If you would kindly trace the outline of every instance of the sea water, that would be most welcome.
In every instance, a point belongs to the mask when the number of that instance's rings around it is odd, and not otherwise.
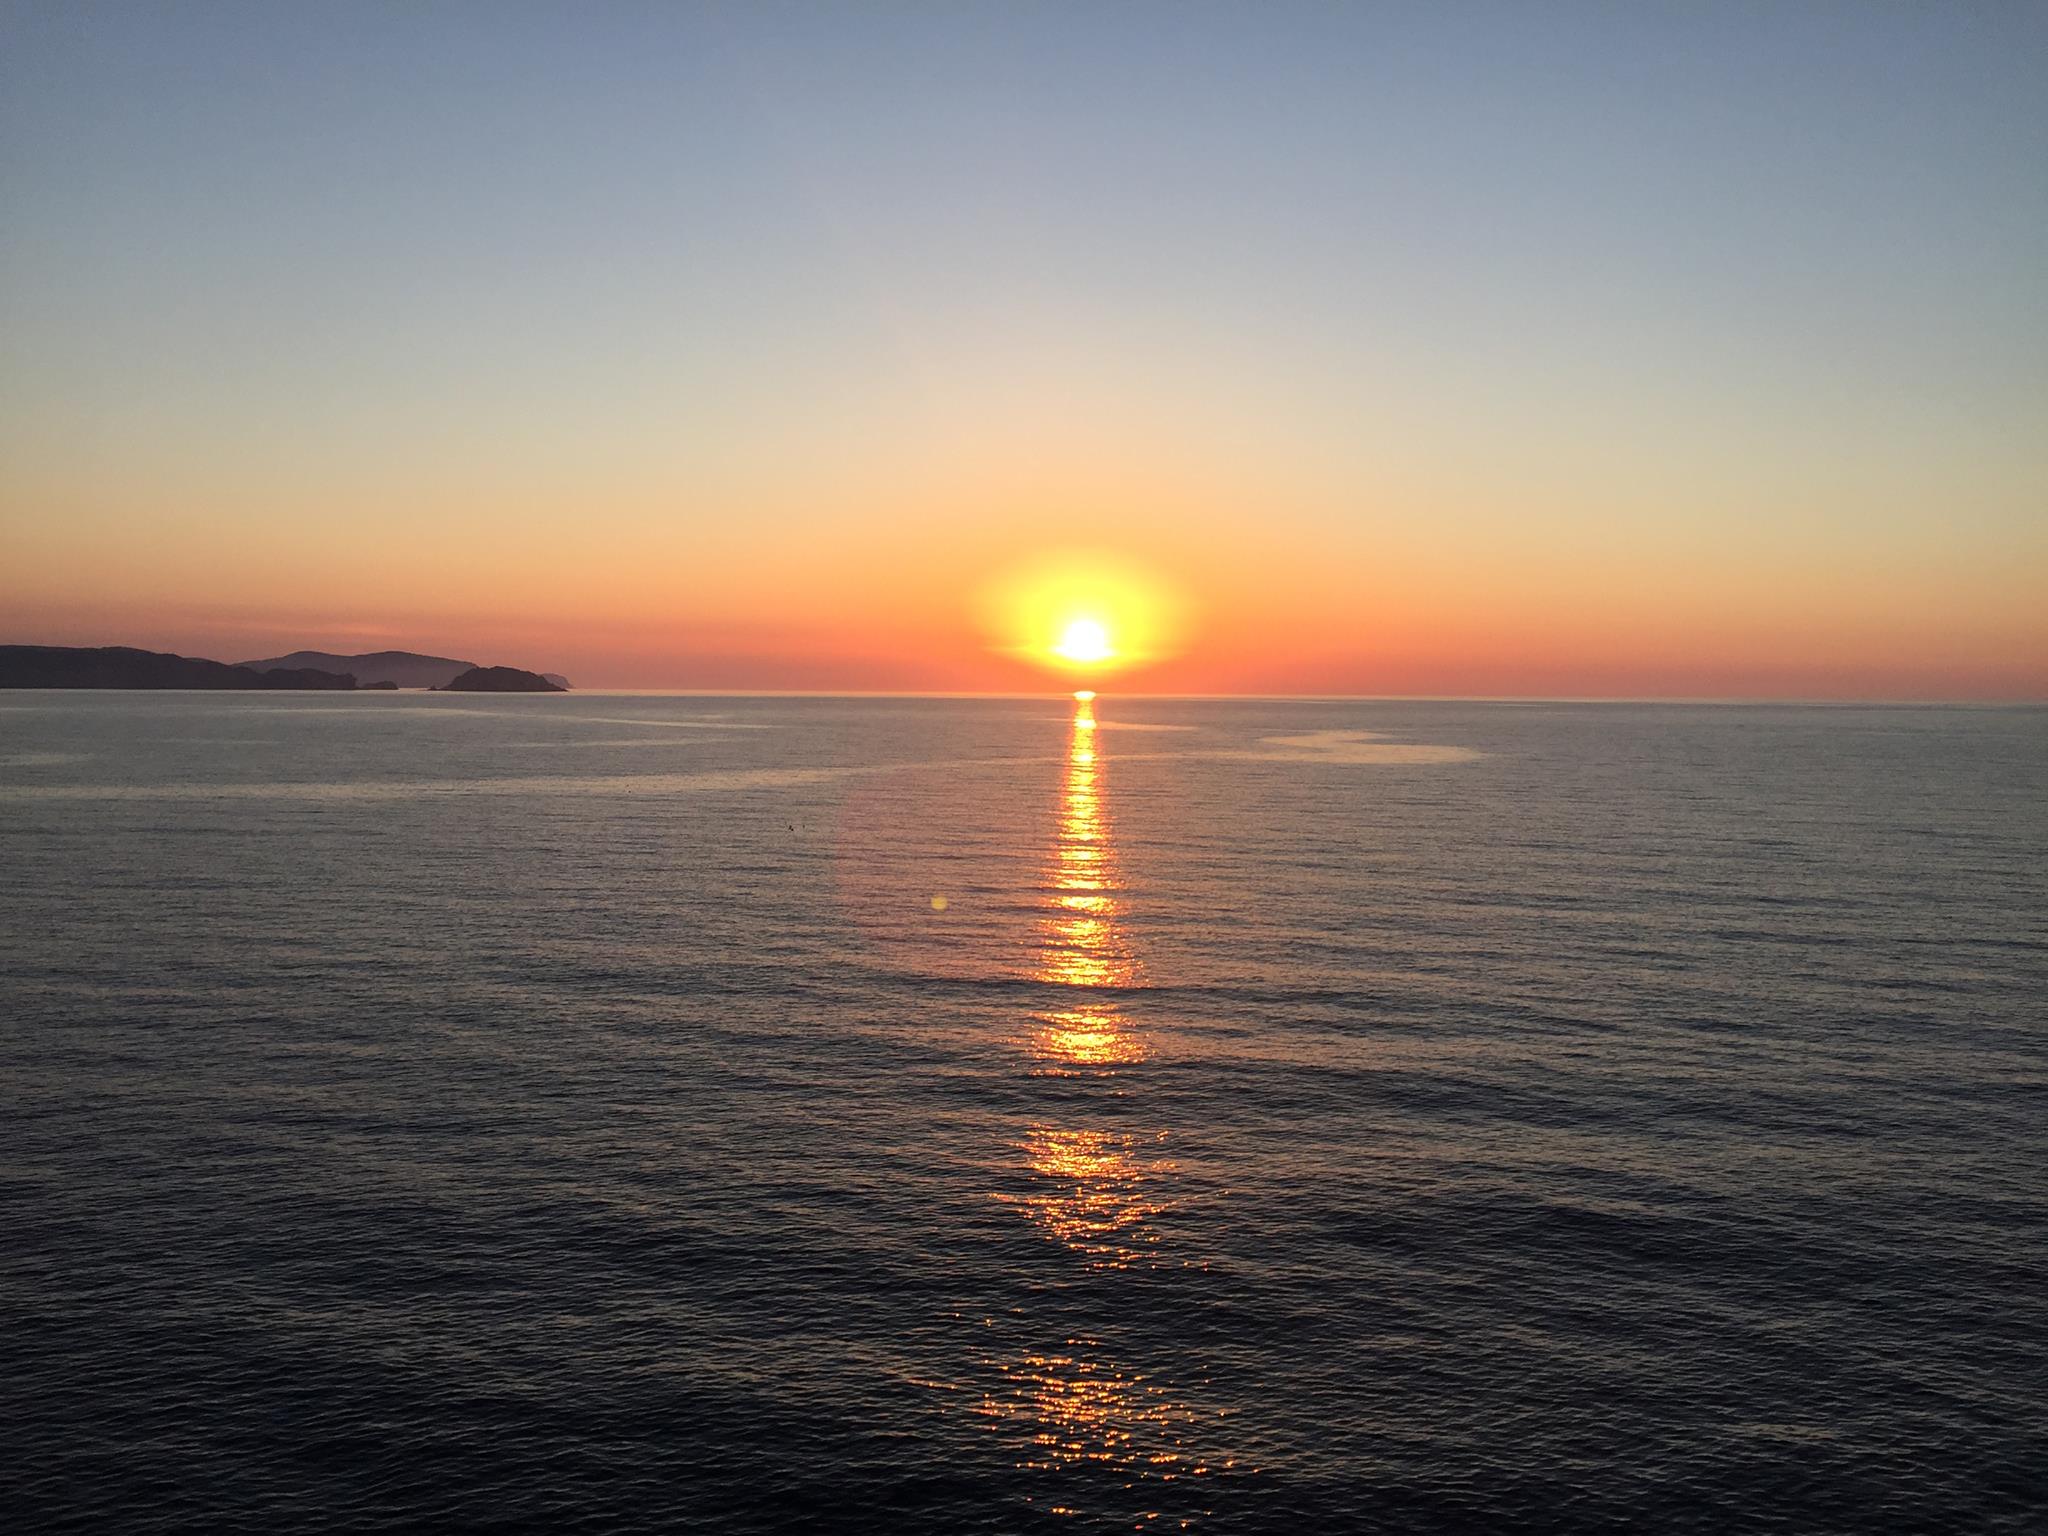
[[[2039,1530],[2048,1480],[2048,711],[2005,709],[1235,701],[14,693],[0,696],[0,1271],[8,1524],[112,1531]]]

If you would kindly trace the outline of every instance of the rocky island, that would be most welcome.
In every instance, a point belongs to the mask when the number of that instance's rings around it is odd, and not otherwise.
[[[514,692],[564,692],[568,690],[538,674],[511,666],[474,667],[444,685],[440,691]]]
[[[236,665],[259,671],[308,668],[355,675],[361,688],[379,687],[388,684],[400,688],[430,689],[444,687],[461,674],[479,667],[475,661],[396,650],[346,655],[315,650],[300,650],[274,658],[241,662]]]

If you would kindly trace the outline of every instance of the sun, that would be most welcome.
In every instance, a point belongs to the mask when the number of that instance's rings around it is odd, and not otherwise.
[[[1054,655],[1068,662],[1082,665],[1099,664],[1114,658],[1117,654],[1107,627],[1101,620],[1091,617],[1077,617],[1067,623],[1052,651]]]
[[[1103,678],[1154,664],[1179,652],[1187,620],[1185,599],[1165,578],[1121,555],[1105,551],[1071,550],[1043,555],[990,580],[978,596],[980,623],[993,649],[1033,666],[1067,674],[1092,685]]]

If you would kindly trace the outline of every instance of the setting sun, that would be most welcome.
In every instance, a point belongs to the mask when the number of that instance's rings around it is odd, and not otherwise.
[[[1186,628],[1185,603],[1163,578],[1116,555],[1091,550],[1044,556],[998,581],[983,593],[981,620],[994,649],[1037,666],[1099,673],[1148,665],[1172,656],[1181,648]]]
[[[1116,654],[1106,627],[1101,621],[1091,618],[1078,618],[1067,624],[1058,644],[1053,647],[1053,654],[1069,662],[1080,664],[1096,664],[1112,659]]]

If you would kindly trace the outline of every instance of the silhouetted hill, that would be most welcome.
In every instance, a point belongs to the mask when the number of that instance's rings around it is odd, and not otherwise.
[[[288,668],[259,671],[214,661],[124,647],[82,648],[14,645],[0,647],[0,688],[209,689],[287,689],[354,690],[357,681],[353,675],[309,668]]]
[[[479,664],[471,661],[393,650],[355,655],[346,655],[305,650],[270,659],[243,662],[238,665],[260,671],[276,669],[309,668],[352,673],[363,686],[388,682],[402,688],[440,688]]]
[[[515,692],[563,692],[567,690],[532,672],[510,667],[495,666],[472,668],[446,684],[444,691]]]
[[[539,675],[552,684],[565,691],[571,689],[572,685],[565,676],[551,672],[544,672]]]

